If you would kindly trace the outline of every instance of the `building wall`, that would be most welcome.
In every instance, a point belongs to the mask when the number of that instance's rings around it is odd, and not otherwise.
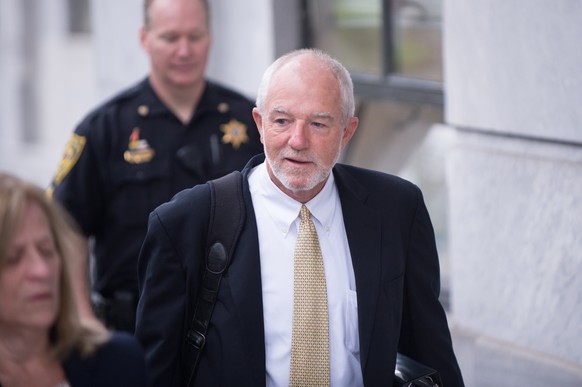
[[[8,144],[13,144],[16,140],[18,132],[9,129],[15,127],[20,127],[21,123],[18,107],[21,93],[20,88],[20,81],[23,70],[23,60],[21,55],[19,55],[19,43],[22,38],[22,8],[18,6],[18,0],[4,0],[0,2],[0,49],[2,53],[0,56],[0,83],[2,86],[0,89],[0,106],[2,106],[2,112],[0,115],[0,150],[4,150]],[[0,159],[4,165],[2,154],[0,152]]]
[[[94,59],[90,36],[83,34],[72,34],[67,30],[67,0],[0,0],[0,105],[0,170],[7,170],[43,186],[49,184],[70,133],[82,116],[96,101],[96,91]]]
[[[506,362],[495,366],[499,370],[520,362],[529,362],[533,366],[513,369],[508,375],[497,376],[497,382],[521,379],[522,386],[582,385],[582,248],[582,110],[579,106],[582,99],[581,51],[578,38],[582,33],[582,3],[568,0],[539,0],[527,2],[511,0],[469,2],[464,0],[445,0],[445,37],[446,121],[455,131],[455,142],[448,154],[447,167],[449,198],[449,228],[452,268],[452,312],[456,326],[469,332],[475,343],[473,356],[464,356],[461,365],[471,379],[467,385],[495,385],[491,375],[479,375],[479,368],[488,363]],[[502,346],[497,353],[514,353],[512,358],[491,356],[491,342]],[[480,376],[490,383],[478,382]]]
[[[99,99],[109,98],[122,89],[140,80],[146,76],[148,69],[148,63],[147,58],[139,44],[139,30],[143,19],[142,0],[126,0],[122,1],[110,0],[91,0],[91,17],[93,33],[93,45],[95,52],[95,75],[97,82]]]

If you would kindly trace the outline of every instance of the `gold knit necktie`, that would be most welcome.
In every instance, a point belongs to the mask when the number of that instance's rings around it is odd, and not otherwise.
[[[300,211],[300,223],[294,258],[294,297],[290,377],[290,386],[329,386],[330,382],[328,318],[326,282],[322,257],[316,230],[309,211],[303,204]]]

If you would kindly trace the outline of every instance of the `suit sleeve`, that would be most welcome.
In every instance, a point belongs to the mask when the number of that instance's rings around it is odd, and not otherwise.
[[[182,334],[187,290],[184,271],[178,251],[175,247],[171,238],[171,234],[157,212],[155,211],[150,214],[147,232],[138,261],[138,276],[140,297],[137,310],[136,329],[135,335],[141,343],[145,351],[150,386],[179,386],[181,382],[180,369],[180,353],[182,346]]]
[[[451,337],[444,310],[439,300],[440,282],[439,263],[433,228],[420,189],[416,188],[417,192],[417,204],[411,227],[408,248],[404,288],[404,302],[401,335],[399,343],[399,352],[409,356],[438,370],[443,380],[444,385],[448,387],[455,387],[464,385],[459,367],[453,350]]]

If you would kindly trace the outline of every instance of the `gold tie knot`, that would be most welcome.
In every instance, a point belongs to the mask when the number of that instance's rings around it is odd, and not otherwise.
[[[311,214],[308,208],[303,204],[302,204],[299,215],[300,215],[301,221],[303,222],[307,221],[311,219]]]

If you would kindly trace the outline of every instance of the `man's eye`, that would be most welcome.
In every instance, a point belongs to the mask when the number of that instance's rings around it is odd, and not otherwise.
[[[279,125],[285,125],[287,122],[287,120],[282,118],[278,118],[280,119],[275,119],[274,122]]]
[[[177,40],[177,36],[173,35],[163,35],[161,36],[162,40],[163,40],[167,42],[173,42]]]
[[[204,36],[204,34],[200,33],[196,33],[198,34],[193,34],[189,36],[189,40],[192,42],[196,42],[202,40]]]
[[[330,128],[329,124],[322,122],[312,122],[311,125],[311,127],[315,130],[320,133],[327,133],[330,129]]]

